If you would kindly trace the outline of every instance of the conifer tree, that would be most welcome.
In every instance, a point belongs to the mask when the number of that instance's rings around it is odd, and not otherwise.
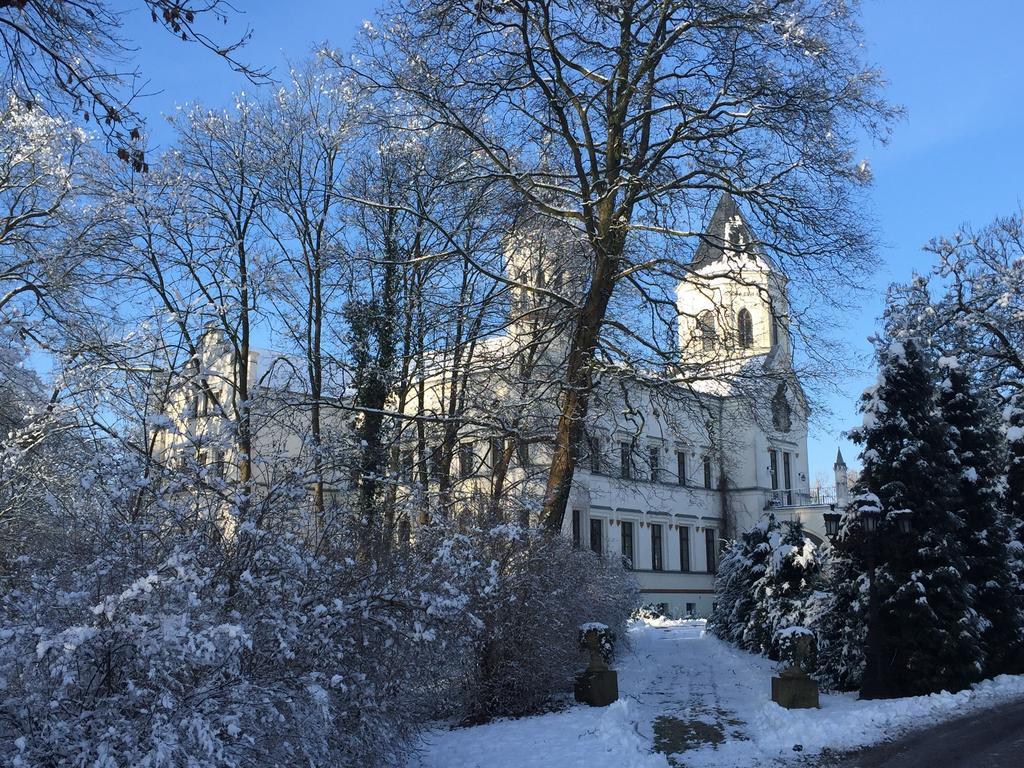
[[[910,695],[964,687],[979,676],[984,656],[965,578],[967,567],[962,544],[963,522],[950,512],[955,494],[948,437],[936,410],[932,370],[914,342],[910,340],[892,342],[879,350],[879,382],[865,393],[862,402],[863,426],[851,434],[862,447],[862,473],[853,490],[856,495],[875,494],[882,512],[876,534],[865,534],[876,558],[879,620],[870,630],[878,632],[879,654],[867,661],[865,680],[876,670],[883,685],[871,695]],[[910,514],[913,528],[909,534],[899,533],[898,516]]]
[[[768,532],[766,557],[761,575],[753,584],[754,607],[748,619],[744,633],[745,647],[776,660],[783,657],[782,632],[797,627],[806,627],[809,623],[809,596],[819,581],[821,568],[815,545],[806,537],[802,524],[798,521],[786,521]]]
[[[778,523],[770,512],[738,539],[730,543],[720,561],[716,581],[717,602],[708,627],[712,632],[727,642],[746,648],[744,633],[755,608],[754,597],[754,583],[763,575],[769,550],[768,540],[771,533],[778,530]]]
[[[807,627],[810,622],[810,595],[820,578],[820,563],[815,546],[807,539],[801,523],[788,521],[780,524],[770,512],[730,547],[720,563],[716,586],[718,601],[710,625],[715,634],[739,647],[777,659],[781,657],[780,631],[794,627]]]
[[[939,365],[941,379],[938,389],[938,403],[951,448],[950,461],[955,484],[952,511],[963,526],[960,530],[967,569],[965,575],[973,608],[978,613],[986,675],[1004,672],[1018,642],[1018,629],[1008,551],[1009,533],[1001,503],[1000,489],[1003,461],[1003,442],[993,419],[996,409],[985,405],[974,392],[969,378],[953,357],[940,357]]]
[[[1018,391],[1012,397],[1004,413],[1006,438],[1008,449],[1008,457],[1006,479],[1005,509],[1008,521],[1017,542],[1024,546],[1024,391]]]
[[[1018,606],[1024,601],[1024,391],[1018,391],[1012,397],[1004,413],[1007,450],[1005,501],[1004,507],[1007,524],[1010,529],[1010,568]],[[1024,670],[1024,649],[1019,648],[1013,663],[1014,671]],[[1018,610],[1018,625],[1024,625],[1024,611]]]
[[[868,503],[877,507],[877,497],[855,497],[843,512],[838,536],[830,543],[823,558],[822,579],[824,590],[811,603],[810,625],[817,638],[816,677],[827,690],[855,690],[860,686],[864,669],[867,636],[869,583],[861,543],[859,516],[862,506]]]

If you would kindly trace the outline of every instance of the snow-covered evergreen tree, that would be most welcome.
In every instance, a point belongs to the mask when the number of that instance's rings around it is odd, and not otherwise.
[[[866,546],[875,547],[880,614],[876,631],[880,632],[881,658],[885,660],[881,675],[895,693],[910,694],[962,688],[981,674],[983,656],[980,634],[966,578],[967,563],[962,542],[963,521],[952,513],[957,469],[951,463],[948,435],[937,412],[932,369],[915,343],[909,339],[889,343],[878,350],[880,370],[878,382],[862,398],[863,426],[851,434],[862,447],[862,472],[853,490],[855,495],[875,494],[883,512],[876,532]],[[913,530],[908,534],[899,533],[898,516],[911,514]]]
[[[860,514],[865,507],[879,509],[878,498],[868,494],[854,497],[842,516],[838,535],[825,551],[822,570],[823,592],[814,593],[809,607],[810,625],[817,638],[816,677],[826,689],[841,690],[855,690],[860,686],[864,670],[867,633],[869,582],[861,544]]]
[[[1003,443],[995,419],[997,409],[981,400],[974,391],[969,378],[954,357],[939,357],[940,383],[938,389],[938,402],[951,446],[950,458],[955,484],[953,513],[962,523],[962,544],[967,566],[965,579],[970,587],[972,606],[978,615],[987,674],[997,674],[1005,669],[1020,642],[1008,548],[1009,533],[1002,507],[1001,491],[1003,458]]]
[[[711,628],[718,636],[744,649],[779,659],[782,653],[780,632],[795,627],[806,627],[810,624],[811,606],[810,597],[820,577],[820,562],[816,547],[806,538],[801,523],[787,521],[781,524],[769,513],[731,546],[723,557],[716,582],[718,597],[716,609],[711,621]]]
[[[769,536],[778,530],[778,523],[770,512],[761,518],[758,523],[728,545],[720,560],[716,580],[717,599],[714,611],[708,625],[710,630],[720,638],[741,647],[746,647],[744,635],[755,606],[754,585],[764,573],[769,552]]]

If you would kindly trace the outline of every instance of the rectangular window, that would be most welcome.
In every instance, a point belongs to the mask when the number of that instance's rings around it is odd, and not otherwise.
[[[688,602],[684,605],[686,605],[686,617],[693,619],[696,611],[696,607],[695,603]]]
[[[578,509],[573,509],[572,514],[572,540],[574,548],[578,549],[581,545],[581,511]]]
[[[635,556],[634,549],[633,522],[620,522],[621,534],[621,550],[624,567],[632,570]]]
[[[774,450],[770,450],[770,466],[769,466],[771,485],[772,490],[779,490],[778,456],[778,452]]]
[[[712,465],[711,458],[705,455],[703,462],[703,470],[704,488],[709,489],[713,488]]]
[[[216,477],[221,478],[225,477],[225,452],[220,449],[215,449],[213,454],[214,458],[214,473]]]
[[[602,520],[592,518],[589,523],[590,537],[590,549],[599,555],[603,553],[603,535]]]
[[[517,441],[517,448],[518,460],[521,468],[525,469],[531,466],[531,460],[530,444],[521,439]]]
[[[791,470],[791,455],[787,452],[783,452],[783,459],[784,489],[786,493],[786,503],[791,506],[793,502]]]
[[[681,572],[688,572],[691,570],[690,559],[690,530],[689,526],[680,526],[679,531],[680,561],[680,568]]]
[[[650,478],[651,482],[659,482],[660,464],[660,449],[655,447],[649,449]]]
[[[601,454],[601,443],[600,438],[593,436],[588,439],[589,459],[589,465],[591,473],[596,474],[600,474],[602,469]]]
[[[677,483],[681,486],[687,486],[686,467],[686,455],[684,451],[676,451],[677,473]]]
[[[662,528],[662,524],[651,524],[652,570],[657,571],[663,570]]]
[[[622,479],[630,479],[632,476],[632,458],[630,444],[626,442],[620,442],[620,471]]]
[[[459,473],[461,478],[467,478],[473,475],[474,471],[474,446],[472,442],[466,442],[459,445]]]
[[[707,566],[707,572],[711,574],[717,574],[717,560],[718,562],[716,540],[716,534],[715,529],[709,528],[705,528],[705,539]]]
[[[493,437],[490,439],[489,452],[490,465],[492,473],[496,472],[498,468],[502,463],[504,454],[504,440],[499,437]]]
[[[432,478],[440,478],[442,470],[441,454],[441,450],[440,446],[433,446],[429,452],[428,459],[429,473]]]

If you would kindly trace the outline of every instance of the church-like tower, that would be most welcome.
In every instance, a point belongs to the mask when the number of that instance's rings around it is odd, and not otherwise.
[[[681,363],[720,363],[723,371],[738,367],[754,356],[769,356],[778,364],[789,365],[792,351],[789,329],[789,306],[787,298],[787,279],[761,247],[754,233],[731,195],[723,193],[689,267],[689,275],[677,286],[677,301]]]

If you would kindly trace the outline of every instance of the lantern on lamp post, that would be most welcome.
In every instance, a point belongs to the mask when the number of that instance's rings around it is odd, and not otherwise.
[[[841,514],[837,512],[833,511],[823,515],[824,519],[827,537],[831,540],[836,538],[838,535],[840,526]]]

